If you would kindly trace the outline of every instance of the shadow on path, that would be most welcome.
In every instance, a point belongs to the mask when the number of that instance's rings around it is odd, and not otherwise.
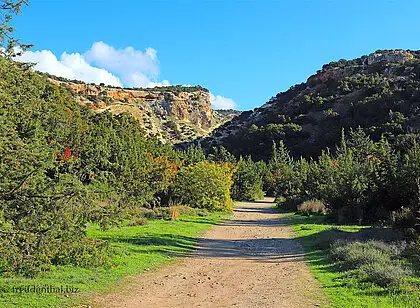
[[[146,254],[155,252],[162,253],[172,257],[183,256],[192,248],[196,248],[191,252],[187,253],[187,257],[202,258],[220,258],[250,260],[261,262],[283,262],[300,260],[304,258],[304,254],[300,246],[295,239],[278,237],[266,237],[265,232],[263,232],[258,236],[242,239],[222,239],[196,238],[171,234],[144,235],[114,238],[110,237],[103,237],[104,240],[117,243],[122,242],[132,244],[129,249],[130,253]],[[279,219],[277,208],[266,206],[252,206],[252,203],[239,203],[235,211],[235,218],[222,223],[220,227],[280,227],[288,225],[287,221]],[[271,204],[271,202],[265,201],[260,201],[259,203]]]
[[[224,226],[242,226],[263,227],[273,227],[286,226],[287,222],[282,221],[277,218],[267,218],[265,219],[256,220],[250,219],[251,220],[241,219],[228,221],[222,224]]]
[[[269,198],[264,200],[248,201],[241,201],[237,203],[239,204],[249,203],[266,204],[274,204],[274,199]]]
[[[294,239],[282,238],[256,238],[258,239],[234,240],[225,240],[201,239],[196,247],[196,251],[190,256],[202,258],[225,258],[238,259],[253,260],[261,262],[274,262],[283,259],[282,263],[288,258],[292,261],[296,261],[296,258],[303,259],[304,254]]]
[[[267,214],[279,214],[279,212],[274,208],[262,208],[258,207],[252,208],[254,207],[248,207],[244,208],[238,207],[239,208],[235,208],[234,211],[235,212],[243,213],[244,212],[248,213],[253,212]]]

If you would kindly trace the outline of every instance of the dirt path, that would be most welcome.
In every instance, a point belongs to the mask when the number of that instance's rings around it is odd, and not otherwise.
[[[121,292],[109,294],[95,300],[96,306],[101,307],[264,307],[315,307],[326,305],[323,294],[303,260],[303,252],[301,247],[293,237],[293,232],[279,217],[272,205],[272,199],[267,198],[263,201],[238,203],[232,220],[215,227],[204,235],[198,243],[197,249],[180,262],[139,276],[132,284]]]

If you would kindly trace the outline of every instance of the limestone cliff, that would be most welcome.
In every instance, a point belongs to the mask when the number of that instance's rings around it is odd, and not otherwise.
[[[209,91],[199,86],[191,87],[175,86],[141,89],[118,88],[102,85],[88,84],[77,81],[72,81],[61,78],[51,77],[51,82],[68,88],[81,105],[86,105],[99,112],[107,110],[116,114],[127,112],[139,120],[148,135],[153,135],[164,141],[169,141],[174,143],[191,140],[209,135],[212,130],[232,118],[232,113],[222,114],[212,110]]]

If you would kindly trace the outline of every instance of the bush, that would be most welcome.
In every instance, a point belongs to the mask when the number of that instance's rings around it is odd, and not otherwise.
[[[148,220],[146,218],[142,217],[137,217],[133,218],[129,223],[128,226],[133,226],[144,225],[148,224]]]
[[[373,283],[382,287],[397,286],[403,283],[405,278],[412,274],[412,271],[404,266],[403,262],[396,260],[392,261],[383,263],[379,262],[370,263],[362,266],[358,270],[361,274],[361,280]]]
[[[268,168],[270,173],[270,177],[267,185],[267,189],[268,193],[273,195],[276,197],[284,197],[288,200],[296,196],[297,190],[297,181],[299,177],[295,174],[294,169],[295,165],[293,160],[285,146],[282,140],[277,148],[277,143],[273,143],[272,150],[272,156],[268,164]]]
[[[196,215],[200,217],[204,217],[209,215],[209,211],[206,209],[196,209]]]
[[[251,160],[251,156],[244,160],[241,157],[237,165],[237,169],[234,175],[234,183],[232,189],[232,198],[235,200],[255,200],[262,199],[264,196],[262,189],[263,187],[263,183],[262,176],[258,169],[258,166]]]
[[[204,161],[181,168],[176,178],[175,183],[172,188],[174,197],[178,199],[179,203],[187,205],[194,208],[204,208],[210,210],[231,210],[233,206],[233,202],[230,196],[231,192],[230,190],[233,183],[233,169],[231,164],[227,163],[216,163],[207,161]]]
[[[420,238],[417,238],[417,239],[409,243],[406,253],[408,258],[414,261],[415,263],[420,264]]]
[[[193,216],[197,214],[197,213],[196,209],[183,205],[179,205],[171,207],[172,211],[176,211],[178,214],[178,216]]]
[[[380,286],[385,287],[389,285],[398,285],[402,283],[405,277],[409,276],[412,272],[402,261],[398,259],[406,250],[406,245],[394,244],[387,244],[383,242],[370,240],[366,242],[352,241],[346,241],[338,240],[333,243],[330,248],[330,254],[332,259],[337,262],[342,269],[347,270],[351,270],[350,273],[356,276],[359,280],[373,283]]]
[[[413,213],[411,209],[407,208],[403,208],[398,211],[396,211],[392,212],[391,218],[392,226],[397,229],[408,228],[413,228],[416,224],[416,218]]]
[[[166,213],[163,218],[166,219],[170,219],[172,220],[180,218],[183,216],[192,216],[196,214],[196,213],[195,209],[192,208],[187,206],[181,205],[176,205],[178,206],[173,206],[169,207],[167,212]]]
[[[322,201],[316,200],[309,200],[311,201],[306,201],[297,206],[297,212],[303,215],[309,216],[310,215],[315,215],[324,214],[325,212],[325,207]]]
[[[333,260],[338,261],[341,267],[346,270],[351,269],[356,269],[364,265],[374,263],[376,262],[385,263],[390,260],[390,254],[385,252],[377,247],[373,241],[365,242],[354,241],[350,242],[336,241],[331,246],[330,252]]]
[[[288,212],[296,212],[297,210],[297,206],[301,203],[299,199],[286,199],[285,197],[281,196],[277,197],[276,196],[275,200],[277,207],[282,210]]]
[[[157,213],[154,210],[146,208],[140,207],[139,207],[136,212],[136,216],[145,218],[150,219],[156,218]]]

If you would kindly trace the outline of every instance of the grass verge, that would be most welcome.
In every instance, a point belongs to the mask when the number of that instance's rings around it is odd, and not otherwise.
[[[351,233],[361,233],[366,226],[356,226],[352,225],[340,226],[328,224],[323,216],[303,216],[292,213],[282,213],[282,218],[288,220],[296,232],[297,238],[305,249],[306,253],[307,261],[315,277],[320,283],[329,299],[333,303],[333,307],[341,307],[386,308],[394,307],[397,308],[420,307],[420,279],[416,270],[411,277],[407,278],[407,283],[401,287],[395,288],[388,286],[383,287],[370,283],[362,283],[355,277],[351,277],[351,274],[340,269],[338,265],[330,260],[329,255],[329,243],[335,239],[337,229],[342,232]]]
[[[223,213],[212,213],[205,217],[189,216],[172,221],[164,220],[150,220],[146,225],[128,226],[102,231],[96,226],[89,227],[87,231],[89,237],[94,238],[106,239],[117,252],[113,255],[112,266],[92,268],[84,268],[73,266],[56,266],[51,270],[34,279],[27,279],[19,277],[7,278],[0,278],[0,307],[70,307],[75,305],[88,304],[91,297],[98,293],[113,290],[123,278],[154,269],[164,264],[173,262],[194,247],[197,237],[211,226],[224,220],[227,215]]]

